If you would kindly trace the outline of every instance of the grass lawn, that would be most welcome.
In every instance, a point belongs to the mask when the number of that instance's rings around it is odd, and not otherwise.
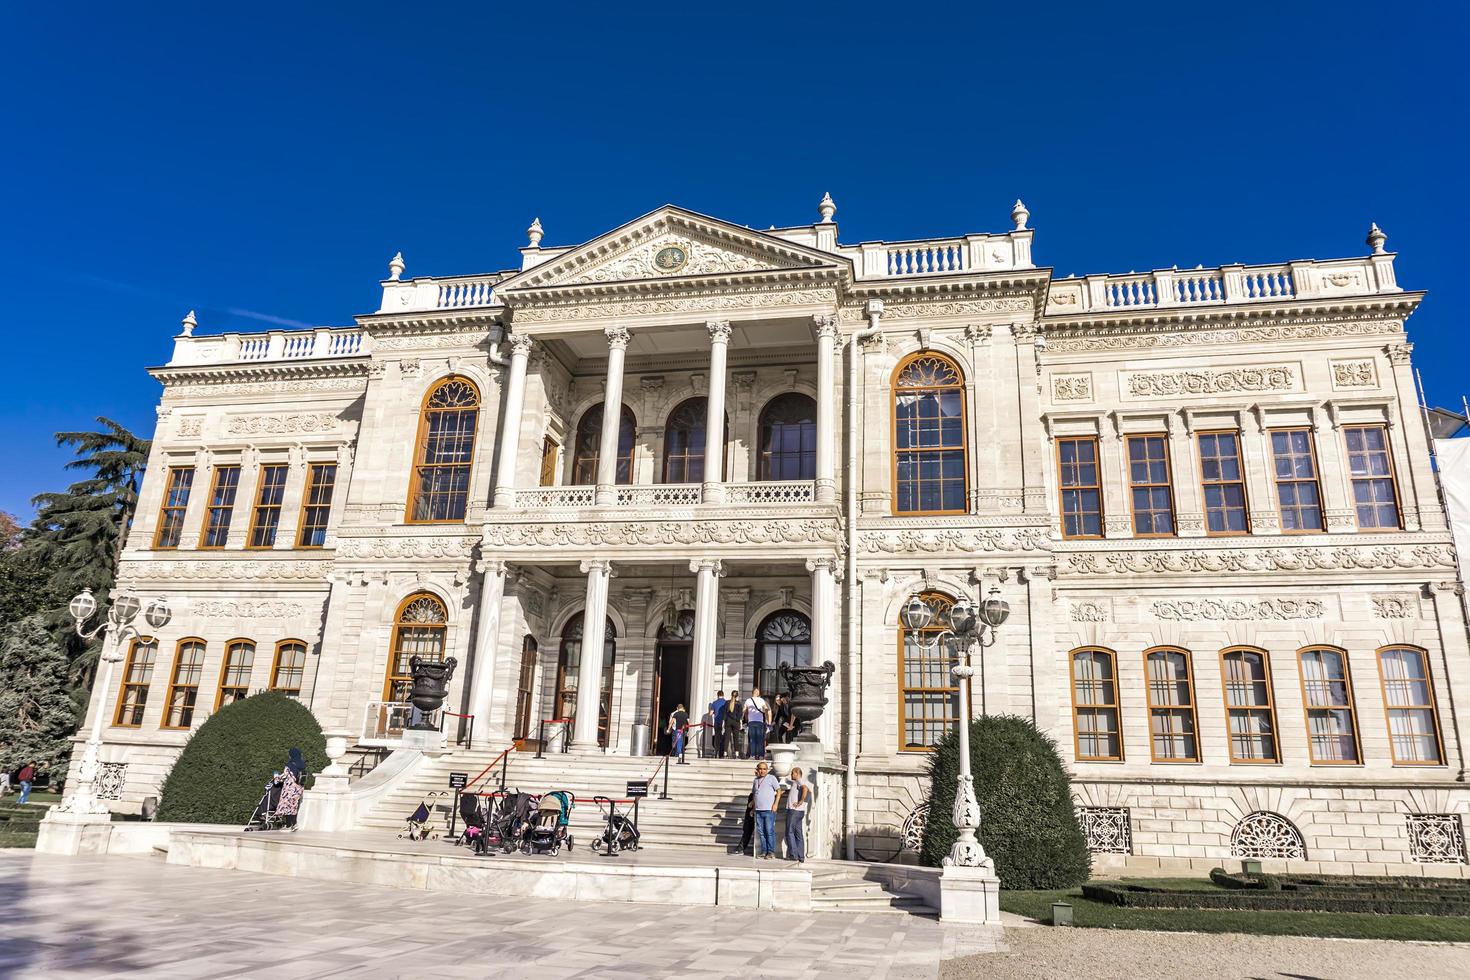
[[[60,802],[61,797],[55,793],[33,792],[26,806],[22,807],[16,804],[17,794],[0,797],[0,848],[34,848],[38,835],[38,823],[45,813],[48,806]]]
[[[1177,909],[1131,909],[1084,899],[1079,888],[1060,890],[1038,891],[1001,891],[1002,910],[1049,923],[1052,902],[1065,901],[1073,905],[1075,925],[1079,927],[1202,932],[1404,940],[1470,942],[1470,918],[1347,913]],[[1121,881],[1177,890],[1219,890],[1209,879],[1147,879],[1117,879]]]

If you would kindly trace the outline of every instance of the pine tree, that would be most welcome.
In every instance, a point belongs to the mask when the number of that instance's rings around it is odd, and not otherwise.
[[[31,761],[58,781],[71,748],[68,739],[80,720],[77,705],[68,692],[68,655],[40,615],[32,615],[9,625],[0,636],[0,717],[6,720],[0,727],[0,766],[9,771]]]

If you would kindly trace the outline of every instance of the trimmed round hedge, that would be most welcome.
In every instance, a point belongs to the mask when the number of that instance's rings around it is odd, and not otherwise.
[[[163,821],[245,825],[252,814],[270,777],[285,766],[290,747],[300,748],[309,772],[319,772],[329,763],[325,755],[325,739],[314,715],[296,699],[269,690],[226,705],[204,722],[188,741],[162,787],[157,819]]]
[[[972,721],[970,732],[972,773],[981,813],[980,842],[994,862],[1003,889],[1059,889],[1079,885],[1090,876],[1090,855],[1072,803],[1069,778],[1053,741],[1028,719],[1012,716],[987,716]],[[947,734],[930,759],[930,809],[919,856],[923,865],[940,866],[958,836],[951,818],[959,771],[958,728]]]

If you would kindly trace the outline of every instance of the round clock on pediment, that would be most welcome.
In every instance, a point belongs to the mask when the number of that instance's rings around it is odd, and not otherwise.
[[[662,248],[655,254],[653,262],[656,269],[663,273],[672,273],[677,272],[684,268],[688,261],[689,256],[686,247],[676,244],[672,244]]]

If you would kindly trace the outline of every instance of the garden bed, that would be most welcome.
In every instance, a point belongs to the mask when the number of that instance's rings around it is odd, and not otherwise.
[[[1233,874],[1215,868],[1209,882],[1201,882],[1193,889],[1136,882],[1092,882],[1082,885],[1082,895],[1091,901],[1138,909],[1224,909],[1250,911],[1342,912],[1393,915],[1470,916],[1470,881],[1459,879]]]

